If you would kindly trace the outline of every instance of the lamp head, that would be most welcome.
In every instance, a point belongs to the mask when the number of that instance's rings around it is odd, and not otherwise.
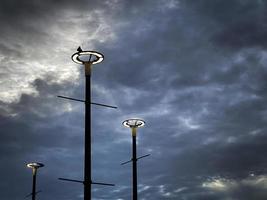
[[[37,169],[45,166],[44,165],[44,164],[36,162],[31,162],[33,163],[29,163],[28,162],[27,167],[34,169]]]
[[[71,56],[73,57],[71,57],[74,62],[78,64],[84,64],[89,62],[93,64],[96,64],[102,62],[104,59],[104,55],[98,52],[94,51],[83,51],[80,47],[76,50],[78,51]],[[82,60],[81,57],[84,56],[89,56],[89,61]],[[92,56],[96,58],[95,59],[91,61],[92,60],[90,60]]]
[[[133,118],[129,119],[128,119],[122,122],[124,123],[122,123],[125,127],[132,128],[136,128],[143,127],[145,125],[145,121],[141,119]]]

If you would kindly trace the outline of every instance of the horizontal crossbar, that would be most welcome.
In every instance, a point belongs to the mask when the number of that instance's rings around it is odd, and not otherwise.
[[[136,161],[145,157],[151,156],[149,155],[151,154],[146,154],[148,155],[141,156],[136,159]],[[120,164],[123,165],[124,165],[133,161],[133,159],[130,160],[122,163]]]
[[[87,101],[83,100],[74,98],[62,96],[60,95],[57,96],[57,97],[66,99],[75,101],[87,103],[85,102]],[[108,104],[104,104],[92,102],[90,103],[94,105],[101,106],[111,108],[117,109],[117,107],[116,106],[106,105]]]
[[[84,181],[77,180],[71,179],[61,178],[57,178],[60,180],[73,182],[82,183],[84,184]],[[97,182],[91,182],[91,184],[99,185],[114,186],[116,185],[114,184],[107,183]]]

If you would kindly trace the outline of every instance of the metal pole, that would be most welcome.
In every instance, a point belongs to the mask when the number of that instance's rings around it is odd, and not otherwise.
[[[91,184],[92,180],[91,175],[91,65],[93,64],[89,61],[84,64],[85,68],[85,82],[86,80],[85,89],[85,150],[84,155],[85,153],[84,168],[84,200],[91,200]]]
[[[133,161],[132,169],[133,181],[132,179],[133,187],[133,200],[137,200],[137,164],[136,147],[136,128],[132,128],[132,163]]]
[[[35,168],[33,168],[33,178],[32,193],[32,200],[35,200],[36,192],[36,181],[37,169]]]

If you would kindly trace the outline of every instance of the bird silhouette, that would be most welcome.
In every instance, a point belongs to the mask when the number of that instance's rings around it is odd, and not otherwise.
[[[79,53],[83,51],[81,47],[79,46],[77,49],[77,50]]]

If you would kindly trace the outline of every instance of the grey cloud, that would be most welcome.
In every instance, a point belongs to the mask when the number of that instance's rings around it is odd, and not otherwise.
[[[182,1],[185,5],[189,4],[189,7],[201,15],[201,20],[205,20],[211,24],[210,28],[214,33],[210,40],[219,46],[223,47],[227,47],[235,49],[245,48],[252,47],[256,47],[265,48],[266,46],[264,36],[266,33],[266,29],[264,21],[266,21],[266,2],[262,1],[243,1],[237,0],[229,2],[218,0],[220,1],[200,1],[196,2],[188,1]]]
[[[241,193],[245,190],[251,192],[251,198],[262,199],[265,194],[259,186],[249,187],[242,185],[226,194],[209,190],[200,186],[211,177],[219,176],[238,181],[253,172],[258,176],[266,174],[264,161],[266,120],[266,71],[264,57],[264,43],[260,44],[262,21],[254,25],[254,31],[244,33],[237,41],[233,41],[240,30],[244,30],[252,24],[255,14],[263,19],[264,3],[233,1],[231,3],[223,1],[179,1],[178,7],[171,9],[161,9],[161,0],[152,5],[150,1],[140,2],[98,3],[83,2],[73,6],[71,1],[62,1],[53,5],[49,2],[41,3],[19,3],[21,11],[9,21],[15,24],[7,28],[3,34],[17,35],[14,28],[17,23],[24,36],[16,38],[19,46],[25,38],[31,42],[30,46],[41,43],[51,44],[55,41],[44,30],[50,26],[57,15],[67,9],[75,14],[88,29],[84,30],[88,40],[81,44],[84,49],[92,49],[91,45],[106,56],[104,62],[94,67],[92,78],[93,87],[92,91],[93,101],[119,106],[119,110],[110,110],[98,107],[92,108],[93,124],[93,180],[116,183],[116,188],[94,187],[94,199],[131,199],[131,166],[120,166],[121,162],[130,159],[131,149],[130,131],[121,125],[122,120],[131,116],[143,117],[147,123],[145,127],[139,130],[138,155],[152,154],[138,163],[139,168],[140,199],[224,199],[229,198],[246,199]],[[48,199],[79,199],[82,193],[82,186],[63,182],[59,182],[55,179],[60,175],[67,178],[82,179],[83,159],[83,105],[76,102],[70,102],[55,98],[58,94],[84,99],[84,78],[79,74],[75,80],[56,82],[58,73],[50,76],[46,74],[36,78],[30,86],[36,90],[36,94],[23,94],[18,102],[0,104],[1,112],[1,157],[7,164],[1,168],[12,178],[5,184],[1,183],[1,193],[6,198],[19,199],[30,187],[30,172],[24,168],[25,162],[36,160],[44,162],[46,166],[40,173],[39,186],[42,191],[39,198]],[[95,33],[102,35],[114,33],[114,39],[102,42],[96,38],[90,39],[91,26],[102,29],[99,23],[103,19],[112,24],[112,31],[107,33],[103,30]],[[55,66],[71,63],[70,54],[79,46],[71,40],[66,44],[66,48],[73,45],[73,49],[64,50],[64,55],[53,51],[44,55],[37,54],[36,58],[46,60],[50,55],[67,56],[55,62]],[[22,46],[16,52],[13,41],[7,40],[0,45],[4,56],[19,56],[23,60]],[[9,188],[15,181],[14,171],[23,187],[13,194]],[[86,19],[86,14],[99,9],[103,11],[96,20]],[[72,26],[74,21],[68,22],[60,23],[60,29]],[[4,8],[9,8],[16,2],[6,2]],[[7,17],[12,14],[6,9],[2,14]],[[177,188],[188,188],[179,193]],[[17,131],[23,132],[23,137],[19,135]],[[82,67],[77,73],[83,74]],[[44,45],[45,52],[50,50]]]

